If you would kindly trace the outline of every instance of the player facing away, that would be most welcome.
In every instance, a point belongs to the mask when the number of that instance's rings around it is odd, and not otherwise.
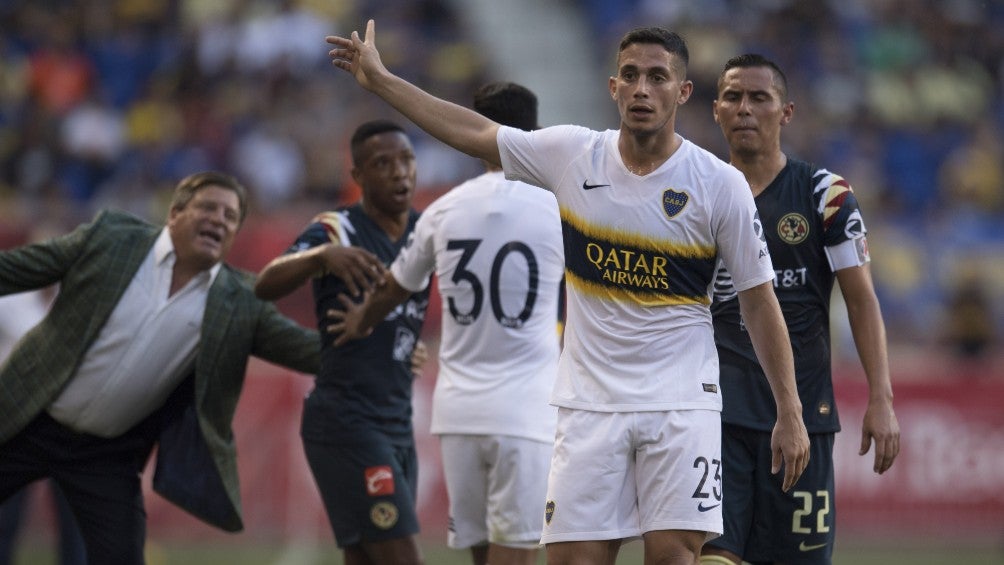
[[[731,163],[743,172],[752,190],[775,271],[774,285],[793,345],[798,390],[809,435],[811,453],[810,464],[791,491],[782,492],[775,477],[768,472],[770,430],[775,417],[775,407],[738,304],[732,278],[722,265],[717,271],[712,311],[720,363],[723,394],[724,535],[706,544],[701,563],[740,563],[829,564],[832,556],[835,528],[833,445],[839,424],[831,377],[829,304],[836,279],[847,307],[852,333],[871,390],[862,429],[860,454],[864,455],[875,443],[873,470],[880,474],[889,469],[899,452],[899,428],[893,409],[884,326],[871,279],[864,223],[853,191],[845,179],[811,163],[788,157],[781,151],[780,130],[793,118],[794,104],[789,100],[785,76],[776,64],[759,55],[748,54],[729,59],[719,79],[714,115],[729,145]]]
[[[559,350],[559,298],[564,266],[558,206],[553,193],[505,179],[500,168],[487,164],[485,173],[454,188],[425,208],[408,243],[391,266],[386,283],[377,289],[362,307],[345,298],[346,312],[333,312],[332,333],[339,334],[337,343],[360,337],[412,292],[422,291],[435,271],[442,302],[443,317],[438,376],[433,397],[432,432],[439,436],[449,504],[448,546],[470,549],[474,565],[529,565],[536,564],[557,410],[548,403],[557,370]],[[474,109],[502,124],[529,131],[537,128],[537,98],[529,89],[511,82],[489,83],[475,92]]]
[[[321,329],[321,365],[314,388],[305,400],[301,432],[305,453],[340,548],[348,565],[422,563],[416,537],[419,527],[416,509],[418,461],[412,427],[412,354],[419,337],[428,302],[427,289],[407,296],[404,305],[380,322],[369,337],[336,347]],[[341,308],[340,294],[359,294],[327,271],[326,256],[338,249],[350,246],[366,249],[386,264],[394,259],[412,231],[420,214],[411,207],[416,182],[416,163],[412,144],[402,128],[393,122],[378,120],[361,124],[351,137],[352,175],[362,190],[362,199],[353,205],[318,215],[288,250],[264,267],[254,289],[259,298],[275,300],[311,280],[319,329],[328,326],[327,311]]]
[[[808,440],[795,387],[791,347],[772,285],[773,272],[748,185],[739,172],[674,132],[676,108],[687,101],[694,87],[686,77],[688,50],[681,36],[661,28],[640,28],[625,34],[617,51],[615,76],[609,77],[609,92],[620,113],[619,129],[600,132],[576,126],[554,126],[531,132],[503,126],[477,113],[429,94],[386,70],[375,47],[375,23],[369,20],[365,37],[328,37],[333,63],[432,135],[459,150],[501,166],[507,178],[546,188],[555,194],[561,215],[566,271],[568,318],[556,384],[551,400],[559,409],[542,538],[549,563],[614,563],[622,540],[643,537],[647,563],[694,564],[706,539],[722,533],[720,474],[721,400],[710,310],[710,291],[716,258],[722,257],[735,278],[746,320],[772,385],[779,411],[773,438],[773,470],[784,470],[783,489],[793,485],[808,461]]]

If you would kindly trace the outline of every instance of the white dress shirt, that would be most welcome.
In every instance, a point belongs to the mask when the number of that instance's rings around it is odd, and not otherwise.
[[[169,296],[176,255],[167,229],[165,227],[94,342],[88,350],[74,376],[48,409],[53,418],[74,430],[108,438],[121,435],[160,407],[193,366],[200,338],[202,321],[210,286],[219,272],[219,264],[195,277],[183,288]]]

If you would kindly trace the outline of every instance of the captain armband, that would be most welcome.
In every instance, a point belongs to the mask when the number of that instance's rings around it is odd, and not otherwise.
[[[870,257],[866,237],[862,235],[861,237],[846,241],[834,246],[828,246],[824,248],[831,270],[836,272],[842,269],[861,266],[870,262]]]

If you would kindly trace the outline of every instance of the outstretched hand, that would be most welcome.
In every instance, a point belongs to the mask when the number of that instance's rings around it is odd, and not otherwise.
[[[352,74],[360,85],[369,90],[373,87],[372,77],[386,71],[375,45],[375,22],[371,18],[367,23],[364,39],[361,40],[357,31],[353,31],[349,38],[337,36],[327,36],[324,41],[335,46],[329,52],[333,65]]]
[[[344,307],[344,310],[329,309],[326,316],[333,321],[326,328],[327,333],[335,337],[333,344],[339,347],[351,340],[368,336],[372,333],[373,327],[361,328],[366,306],[370,298],[371,294],[367,291],[363,296],[362,302],[358,303],[345,294],[339,294],[338,299]]]
[[[771,473],[776,474],[781,470],[783,461],[784,475],[782,489],[785,493],[792,488],[804,471],[808,464],[810,456],[808,435],[800,414],[796,417],[784,418],[779,417],[773,430],[771,439],[772,461]]]
[[[371,291],[376,287],[383,284],[387,269],[377,256],[365,249],[354,246],[344,246],[331,244],[325,247],[320,254],[326,272],[340,278],[345,284],[351,296],[358,297],[362,291]]]

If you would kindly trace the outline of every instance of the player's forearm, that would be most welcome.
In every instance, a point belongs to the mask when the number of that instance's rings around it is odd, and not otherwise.
[[[387,317],[391,311],[406,300],[412,292],[402,287],[392,275],[388,274],[383,285],[379,286],[368,299],[366,306],[359,324],[361,328],[370,329]]]
[[[442,142],[460,151],[498,166],[501,164],[496,138],[498,124],[472,110],[434,96],[399,77],[388,72],[371,82],[371,90],[425,131]]]
[[[848,317],[854,342],[869,386],[870,401],[891,402],[893,395],[889,370],[886,333],[877,299],[873,295],[871,300],[859,300],[847,303]]]
[[[322,270],[322,262],[319,254],[321,247],[316,247],[297,253],[280,256],[273,260],[259,273],[254,288],[255,295],[259,298],[265,300],[275,300],[290,294]]]
[[[778,412],[778,419],[797,417],[800,421],[802,406],[798,396],[791,345],[784,319],[770,283],[740,293],[740,305],[742,318],[747,327],[757,357],[763,369],[773,394]]]
[[[840,291],[843,297],[854,342],[868,381],[870,393],[870,402],[892,402],[892,391],[889,373],[886,332],[878,299],[875,293],[868,264],[861,267],[842,269],[836,273]]]

